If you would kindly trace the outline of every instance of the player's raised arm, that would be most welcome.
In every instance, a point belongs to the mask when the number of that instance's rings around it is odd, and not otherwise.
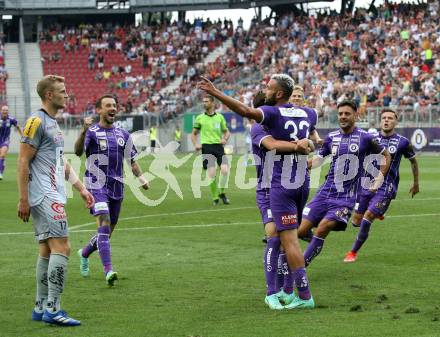
[[[208,94],[216,98],[220,101],[230,109],[236,113],[244,117],[253,119],[258,122],[262,122],[263,116],[262,111],[258,109],[252,108],[231,97],[226,95],[215,87],[211,81],[206,78],[202,76],[200,81],[197,85],[198,88],[204,91]]]
[[[21,138],[23,135],[23,134],[22,130],[18,124],[16,124],[15,127],[16,130],[19,134]]]
[[[86,133],[89,127],[92,125],[93,121],[92,117],[88,117],[84,118],[84,124],[80,135],[74,145],[74,151],[77,156],[81,156],[84,152],[84,145],[85,141]]]
[[[298,141],[294,141],[290,142],[277,140],[271,136],[267,136],[260,142],[266,149],[270,151],[274,150],[278,153],[286,153],[284,154],[293,153],[297,153],[307,155],[311,152],[310,144],[308,139],[302,139]]]

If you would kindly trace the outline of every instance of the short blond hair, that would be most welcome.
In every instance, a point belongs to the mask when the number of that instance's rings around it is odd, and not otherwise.
[[[55,82],[56,83],[63,83],[65,82],[65,78],[61,76],[55,75],[46,75],[39,81],[37,85],[37,89],[36,89],[38,94],[43,102],[45,99],[45,95],[47,91],[53,90]]]
[[[293,88],[293,91],[300,91],[304,93],[304,89],[303,87],[299,85],[295,85]]]

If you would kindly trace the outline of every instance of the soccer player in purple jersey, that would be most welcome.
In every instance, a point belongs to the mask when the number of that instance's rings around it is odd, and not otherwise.
[[[307,172],[307,157],[295,155],[272,156],[273,170],[269,192],[271,210],[276,226],[276,231],[279,236],[269,238],[268,243],[269,247],[280,247],[280,242],[285,251],[287,260],[296,286],[298,290],[298,297],[288,305],[284,307],[288,309],[299,308],[314,308],[314,301],[309,289],[309,284],[305,269],[303,257],[297,235],[298,217],[307,199],[309,184]],[[265,101],[266,105],[256,109],[248,106],[226,95],[215,87],[208,79],[204,78],[198,83],[198,87],[219,100],[233,111],[244,117],[253,119],[265,126],[272,137],[278,140],[290,141],[308,138],[310,132],[314,130],[317,120],[316,112],[307,108],[298,108],[288,103],[293,90],[294,82],[288,75],[277,74],[272,76],[266,87],[265,93],[266,97]],[[268,301],[272,302],[275,307],[279,301],[276,295],[279,289],[271,289]]]
[[[395,132],[395,128],[398,122],[398,117],[396,112],[392,109],[386,108],[381,113],[381,131],[377,138],[381,145],[387,149],[391,156],[391,164],[388,172],[384,179],[384,183],[379,188],[375,194],[362,188],[359,194],[354,208],[355,212],[351,223],[356,227],[360,227],[359,232],[351,250],[344,258],[344,262],[355,262],[357,258],[357,253],[366,241],[368,237],[371,225],[376,218],[382,218],[389,207],[391,200],[396,197],[399,180],[399,168],[402,156],[410,160],[413,177],[413,184],[409,191],[412,197],[419,192],[418,165],[413,148],[408,139]],[[373,163],[377,167],[377,163]]]
[[[376,175],[371,189],[376,191],[381,182],[380,178],[386,175],[390,161],[390,156],[387,150],[377,142],[373,136],[356,127],[357,109],[356,103],[347,99],[338,104],[338,118],[340,129],[327,135],[316,159],[312,164],[313,168],[317,162],[323,162],[324,157],[331,155],[332,159],[328,174],[324,183],[320,188],[310,203],[304,208],[302,220],[299,231],[299,236],[304,236],[312,227],[317,227],[313,237],[304,254],[305,261],[307,266],[321,252],[326,237],[332,231],[344,231],[354,205],[360,177],[364,166],[368,161],[366,157],[371,154],[384,154],[386,163],[380,166],[380,175]]]
[[[9,147],[9,143],[11,127],[14,126],[19,133],[21,138],[22,134],[21,129],[16,119],[8,114],[9,110],[8,106],[4,105],[1,109],[0,130],[0,180],[2,180],[5,167],[5,162]]]
[[[137,152],[130,135],[126,130],[113,126],[117,109],[117,101],[113,95],[103,95],[96,103],[96,110],[100,118],[97,124],[91,126],[91,119],[86,119],[83,130],[75,145],[75,153],[80,157],[85,150],[87,156],[85,179],[87,189],[92,193],[96,202],[90,213],[96,218],[97,226],[97,233],[92,237],[87,245],[78,251],[80,258],[80,271],[82,276],[87,277],[89,273],[89,264],[88,257],[97,249],[103,266],[107,284],[113,286],[118,277],[112,266],[110,246],[110,237],[117,223],[123,198],[123,169],[124,161],[131,165],[132,172],[138,179],[144,189],[149,189],[149,183],[142,174],[141,170],[135,159]]]
[[[275,151],[278,153],[294,153],[309,154],[313,149],[313,142],[311,145],[308,139],[303,139],[297,142],[280,141],[273,138],[269,133],[264,126],[254,122],[251,129],[252,151],[255,160],[258,182],[256,190],[256,200],[262,219],[266,234],[269,239],[264,256],[264,263],[267,291],[267,296],[265,301],[271,309],[280,310],[284,308],[280,301],[285,305],[290,304],[295,298],[293,286],[293,281],[286,261],[284,252],[280,249],[279,245],[273,246],[271,241],[277,236],[276,227],[270,207],[270,195],[268,186],[270,182],[270,178],[268,174],[271,170],[264,170],[266,152],[271,151]],[[253,105],[256,109],[264,104],[265,94],[260,92],[254,97]],[[274,289],[277,290],[278,301],[271,301],[270,295],[273,294]]]

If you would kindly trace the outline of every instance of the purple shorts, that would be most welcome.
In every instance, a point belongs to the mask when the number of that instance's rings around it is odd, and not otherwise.
[[[364,193],[358,196],[354,209],[356,213],[364,214],[367,210],[367,209],[375,215],[379,217],[379,216],[383,216],[388,209],[392,199],[391,197],[379,192],[375,193]]]
[[[261,216],[263,225],[265,225],[270,222],[271,222],[275,221],[273,219],[271,210],[270,205],[270,200],[269,189],[261,189],[263,190],[258,190],[256,193],[256,199],[257,205],[260,211]]]
[[[317,227],[322,219],[333,220],[337,222],[337,224],[334,230],[337,231],[343,231],[346,229],[354,204],[353,200],[347,200],[329,199],[318,194],[306,205],[303,211],[303,218],[308,220],[312,222],[315,228]]]
[[[285,189],[281,187],[272,187],[270,190],[270,204],[273,218],[276,225],[277,233],[286,230],[297,229],[301,220],[301,213],[307,201],[309,190],[309,185],[305,184],[304,186],[298,189]]]
[[[95,205],[90,209],[90,213],[95,216],[102,214],[110,214],[110,225],[116,225],[118,221],[120,211],[122,202],[122,199],[113,199],[109,197],[104,193],[96,193],[92,191],[91,192],[95,200]]]

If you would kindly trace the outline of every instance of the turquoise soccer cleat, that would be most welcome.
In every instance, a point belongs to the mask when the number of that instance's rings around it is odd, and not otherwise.
[[[89,259],[82,256],[82,249],[79,249],[77,253],[80,258],[80,272],[81,276],[86,277],[90,276],[89,275]]]
[[[265,297],[265,302],[269,307],[270,309],[275,310],[283,310],[284,308],[284,307],[280,302],[277,296],[277,294],[273,294]]]
[[[118,279],[118,275],[117,272],[115,272],[111,270],[112,271],[107,272],[106,277],[106,281],[109,287],[113,287],[114,286],[114,282]]]
[[[304,300],[298,297],[297,297],[288,305],[284,306],[285,309],[313,309],[315,306],[315,304],[312,296],[309,300]]]
[[[280,302],[281,302],[285,305],[287,305],[293,302],[297,297],[294,291],[290,294],[288,294],[282,290],[281,291],[277,293],[277,296]]]

